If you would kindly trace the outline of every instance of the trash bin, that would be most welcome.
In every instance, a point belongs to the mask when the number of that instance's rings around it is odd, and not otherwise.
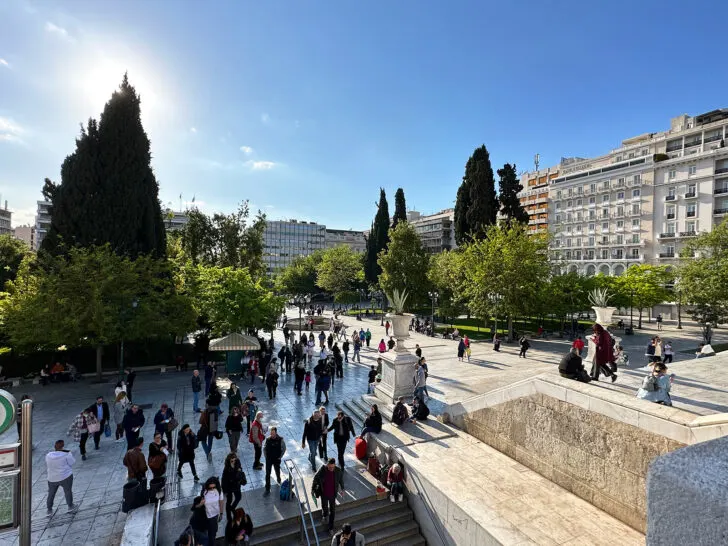
[[[153,503],[159,500],[163,500],[165,495],[166,476],[160,476],[152,479],[149,485],[149,501]]]
[[[136,508],[137,501],[138,491],[140,487],[139,481],[135,480],[129,480],[123,487],[123,497],[122,512],[127,513],[132,509]]]

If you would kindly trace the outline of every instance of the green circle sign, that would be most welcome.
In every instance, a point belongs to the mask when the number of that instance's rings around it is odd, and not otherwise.
[[[1,434],[11,427],[16,422],[17,402],[12,394],[4,390],[0,389],[0,434]]]

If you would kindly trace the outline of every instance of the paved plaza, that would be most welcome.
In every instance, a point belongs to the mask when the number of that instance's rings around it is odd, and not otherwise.
[[[94,451],[92,441],[87,461],[81,461],[77,447],[65,434],[74,416],[101,395],[112,402],[115,379],[102,384],[94,384],[87,380],[75,384],[25,385],[13,389],[14,395],[30,394],[35,401],[33,433],[33,486],[32,545],[111,545],[119,543],[126,516],[120,512],[121,491],[126,479],[126,468],[121,464],[127,444],[102,437],[100,451]],[[555,372],[558,361],[571,343],[562,340],[534,341],[526,359],[519,359],[516,344],[504,344],[500,353],[495,353],[489,343],[474,342],[470,363],[457,361],[456,342],[414,335],[405,345],[411,349],[418,342],[429,362],[428,387],[433,413],[439,414],[444,406],[540,373]],[[667,323],[661,337],[672,340],[677,355],[669,370],[677,375],[672,393],[675,406],[700,414],[728,411],[728,381],[715,369],[711,358],[695,360],[691,352],[700,340],[698,328],[689,325],[679,331]],[[254,384],[267,425],[276,424],[287,443],[287,453],[308,477],[311,473],[307,450],[300,447],[304,419],[315,409],[313,388],[299,397],[293,391],[293,375],[282,374],[276,400],[270,402],[260,382]],[[145,455],[153,430],[153,417],[161,402],[167,402],[177,415],[180,423],[190,423],[196,431],[198,417],[192,413],[192,398],[189,380],[190,372],[144,372],[139,374],[134,389],[134,402],[152,407],[144,410],[147,421],[143,429]],[[56,495],[54,515],[49,518],[45,509],[47,488],[44,458],[55,440],[63,438],[77,456],[74,471],[74,500],[81,506],[77,514],[67,514],[63,494]],[[238,451],[248,480],[241,506],[251,513],[254,522],[260,524],[288,517],[292,504],[281,505],[276,486],[268,496],[263,494],[264,472],[252,470],[253,447],[243,438]],[[372,349],[362,351],[362,363],[346,365],[344,380],[336,380],[330,395],[329,412],[335,413],[334,403],[358,397],[366,391],[366,378],[370,365],[376,362],[375,346],[385,333],[378,320],[358,320],[346,318],[349,329],[363,327],[372,330]],[[176,453],[168,463],[168,498],[162,514],[162,544],[183,529],[187,516],[185,510],[199,490],[186,466],[181,481],[175,475]],[[655,333],[653,324],[622,341],[631,357],[631,369],[622,370],[617,384],[600,382],[597,387],[634,392],[645,373],[644,348],[649,337]],[[213,460],[209,465],[201,449],[197,453],[196,463],[200,479],[221,474],[224,458],[228,452],[228,441],[224,438],[213,445]],[[0,532],[0,546],[17,544],[17,531]],[[0,438],[3,443],[16,441],[14,427]],[[724,331],[717,330],[714,344],[728,340]],[[246,380],[239,385],[244,393],[249,388]],[[274,335],[278,344],[283,339],[278,330]],[[224,401],[222,406],[226,417],[228,404]],[[347,456],[354,462],[353,448]]]

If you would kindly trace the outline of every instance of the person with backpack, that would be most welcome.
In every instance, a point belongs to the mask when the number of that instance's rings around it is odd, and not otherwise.
[[[638,391],[636,397],[645,400],[659,404],[668,406],[672,406],[671,398],[669,394],[674,376],[667,374],[667,368],[663,362],[656,362],[651,373],[643,379],[642,386]]]
[[[302,449],[306,448],[306,442],[308,442],[310,451],[309,458],[313,471],[316,472],[316,458],[318,447],[323,431],[323,425],[320,412],[317,410],[312,413],[310,418],[305,421],[302,439]]]
[[[184,424],[178,434],[177,445],[177,455],[178,459],[177,474],[179,478],[183,478],[182,471],[182,466],[187,463],[190,467],[195,481],[199,481],[194,463],[195,455],[195,450],[199,444],[196,436],[192,431],[189,424]]]
[[[333,436],[334,442],[337,448],[339,466],[343,471],[344,467],[344,455],[348,443],[351,438],[356,436],[355,430],[352,421],[350,417],[346,415],[343,411],[339,410],[336,417],[331,425],[327,430],[329,432],[333,430],[334,434]]]
[[[328,531],[332,533],[334,526],[336,503],[336,498],[337,494],[343,494],[345,488],[343,476],[344,476],[343,470],[335,466],[335,459],[331,458],[316,472],[313,479],[311,493],[313,497],[321,499],[322,509],[322,517],[325,521],[328,517]]]
[[[266,462],[265,469],[265,488],[266,492],[270,492],[270,480],[271,470],[274,469],[276,474],[276,478],[279,485],[281,484],[281,477],[280,470],[282,459],[286,452],[287,447],[282,436],[278,435],[277,431],[277,427],[271,427],[269,436],[265,441],[263,450]]]
[[[254,390],[251,388],[248,392],[242,406],[242,415],[246,417],[247,427],[247,434],[250,434],[251,421],[253,420],[257,412],[257,398],[254,394]]]
[[[233,514],[242,496],[241,488],[248,483],[246,477],[236,453],[229,453],[225,459],[223,472],[221,478],[221,486],[226,498],[226,510],[227,520],[229,521],[233,518]]]
[[[262,470],[263,466],[260,461],[262,454],[262,446],[265,439],[266,430],[262,423],[263,415],[263,411],[258,411],[256,414],[251,426],[249,434],[249,442],[253,444],[255,456],[253,467],[254,470]]]
[[[404,397],[399,397],[397,402],[394,407],[392,417],[392,422],[399,426],[403,425],[409,417],[409,412],[404,402]]]

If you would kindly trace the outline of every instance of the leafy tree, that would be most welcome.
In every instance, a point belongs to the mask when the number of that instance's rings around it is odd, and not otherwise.
[[[395,194],[395,210],[394,215],[392,221],[392,228],[396,227],[397,224],[401,221],[407,221],[406,209],[406,205],[404,192],[402,188],[398,188]]]
[[[316,268],[316,284],[323,290],[332,294],[338,303],[350,303],[352,298],[356,298],[357,290],[364,282],[364,275],[362,257],[345,244],[324,250],[320,262]]]
[[[499,193],[498,200],[500,204],[501,211],[508,223],[515,222],[523,224],[528,224],[529,216],[518,198],[518,194],[523,188],[517,177],[516,166],[506,163],[503,167],[497,171],[499,178]]]
[[[364,269],[366,281],[371,285],[376,285],[379,281],[379,277],[381,273],[381,268],[378,262],[379,253],[387,247],[389,234],[390,220],[388,205],[384,189],[380,187],[380,197],[377,210],[372,227],[366,242],[366,248]]]
[[[525,316],[537,309],[537,295],[543,282],[549,276],[548,247],[547,237],[540,235],[528,235],[521,225],[495,225],[487,228],[483,239],[474,241],[466,245],[463,250],[464,283],[463,287],[470,311],[475,315],[486,321],[495,311],[505,313],[508,317],[508,328],[511,333],[513,318],[518,315]]]
[[[689,303],[688,314],[701,325],[704,343],[710,343],[712,336],[712,329],[719,323],[728,321],[728,221],[724,221],[710,232],[702,234],[686,246],[681,256],[678,284],[682,301]]]
[[[31,267],[31,260],[24,260],[16,280],[8,283],[8,293],[2,301],[2,312],[11,342],[16,347],[24,349],[53,348],[61,345],[95,347],[97,354],[97,379],[101,379],[101,358],[104,345],[117,343],[123,340],[138,340],[186,333],[194,327],[194,314],[189,299],[177,293],[168,263],[148,256],[140,256],[135,260],[119,255],[108,244],[100,247],[71,248],[66,256],[46,258],[43,267]]]
[[[541,302],[543,309],[546,313],[550,313],[562,319],[562,329],[564,329],[564,318],[568,317],[573,321],[574,314],[588,308],[588,279],[574,272],[558,274],[552,275],[542,287]]]
[[[494,176],[487,148],[483,145],[474,151],[466,164],[465,176],[469,190],[470,205],[467,210],[466,217],[471,235],[476,238],[484,238],[487,227],[496,223],[499,205],[496,193]]]
[[[289,265],[278,273],[275,279],[275,288],[278,293],[290,296],[303,295],[312,295],[319,292],[316,282],[317,278],[317,269],[322,260],[324,250],[318,250],[308,256],[296,256]]]
[[[428,280],[438,293],[438,309],[444,320],[448,318],[452,319],[466,312],[467,302],[463,298],[464,270],[462,264],[462,255],[458,250],[453,250],[431,255],[428,273]]]
[[[665,266],[657,266],[646,264],[638,264],[630,267],[620,277],[612,277],[615,287],[621,295],[623,299],[627,299],[634,308],[638,309],[639,315],[638,328],[642,328],[642,313],[644,309],[650,308],[668,299],[670,294],[665,285],[670,281],[670,274]]]
[[[470,234],[471,230],[467,218],[467,212],[470,206],[470,187],[467,178],[463,177],[461,184],[458,189],[454,211],[454,221],[455,237],[457,245],[464,245],[470,238]]]
[[[401,292],[406,289],[409,296],[407,301],[409,305],[426,300],[429,283],[427,275],[429,267],[429,255],[424,249],[420,238],[412,225],[406,222],[401,222],[390,230],[390,241],[386,250],[380,252],[378,261],[382,271],[379,279],[382,290],[387,294],[391,294],[395,289]]]
[[[115,252],[133,257],[148,254],[157,257],[163,256],[166,249],[166,237],[158,194],[158,185],[152,169],[150,143],[141,122],[139,97],[125,74],[121,84],[106,104],[99,122],[91,118],[76,141],[76,150],[66,158],[61,169],[61,184],[55,185],[47,179],[43,194],[51,199],[51,227],[43,242],[43,249],[52,253],[64,252],[66,248],[76,246],[86,247],[108,243]]]
[[[209,326],[212,335],[222,336],[235,332],[242,332],[263,329],[272,331],[284,307],[285,298],[275,295],[262,284],[262,280],[254,280],[247,268],[222,267],[199,265],[194,270],[195,275],[193,291],[198,312]]]
[[[11,281],[15,279],[22,260],[30,251],[23,241],[16,239],[9,235],[0,235],[0,289],[1,291],[7,281]]]

